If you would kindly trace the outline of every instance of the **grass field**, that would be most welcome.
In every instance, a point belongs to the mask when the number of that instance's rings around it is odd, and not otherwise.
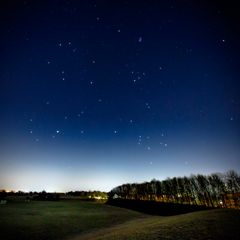
[[[240,211],[225,209],[202,211],[174,216],[166,217],[145,215],[129,210],[92,202],[74,201],[47,202],[34,201],[29,203],[21,202],[12,202],[5,205],[0,205],[0,239],[21,239],[32,240],[49,239],[90,240],[105,239],[103,240],[116,239],[120,240],[127,239],[138,239],[142,240],[157,239],[238,239],[240,235]]]
[[[220,239],[229,240],[235,240],[239,239],[240,233],[240,212],[233,210],[217,209],[219,210],[207,210],[191,213],[168,217],[151,216],[147,218],[143,218],[135,220],[131,220],[125,223],[119,225],[76,237],[68,240],[141,240],[152,240],[163,239],[180,240],[184,239],[189,240],[222,240]]]
[[[67,201],[48,202],[46,201],[33,201],[29,203],[21,202],[11,202],[5,205],[0,205],[0,239],[4,240],[11,239],[22,239],[30,240],[50,239],[48,240],[57,239],[62,239],[77,234],[87,232],[122,223],[128,220],[141,217],[142,214],[132,211],[114,207],[99,203],[79,201],[73,201],[69,200]]]

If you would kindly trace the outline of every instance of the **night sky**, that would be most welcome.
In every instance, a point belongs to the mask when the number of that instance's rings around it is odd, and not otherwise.
[[[240,171],[240,91],[239,69],[240,37],[238,8],[235,1],[171,1],[150,0],[142,1],[63,1],[59,0],[45,1],[9,1],[5,0],[0,2],[0,177],[0,188],[27,191],[111,190],[115,186],[125,183],[149,181],[154,178],[161,180],[170,177],[201,173],[224,172],[230,169]]]

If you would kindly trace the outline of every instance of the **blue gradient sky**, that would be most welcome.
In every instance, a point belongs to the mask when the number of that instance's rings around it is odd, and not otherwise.
[[[203,1],[196,3],[191,1],[123,1],[114,3],[110,1],[67,1],[55,0],[47,3],[42,1],[6,1],[1,3],[0,76],[1,85],[0,96],[0,188],[29,191],[38,191],[101,190],[108,191],[120,184],[128,182],[139,182],[198,173],[224,172],[230,169],[240,172],[240,139],[239,122],[240,118],[239,73],[239,31],[236,27],[240,19],[233,2],[224,3]]]

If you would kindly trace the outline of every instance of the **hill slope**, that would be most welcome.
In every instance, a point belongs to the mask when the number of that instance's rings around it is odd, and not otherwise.
[[[168,217],[151,216],[135,220],[131,220],[125,223],[93,232],[88,234],[74,237],[70,240],[107,240],[114,239],[120,240],[127,239],[132,240],[136,239],[143,240],[149,239],[153,240],[158,239],[229,239],[237,239],[240,235],[240,211],[228,209],[219,209],[215,210],[209,210]]]

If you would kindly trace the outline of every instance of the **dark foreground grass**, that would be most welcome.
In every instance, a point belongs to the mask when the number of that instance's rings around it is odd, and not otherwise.
[[[199,240],[238,240],[240,236],[240,212],[236,210],[224,209],[219,209],[217,210],[207,210],[191,213],[174,216],[166,217],[153,216],[130,221],[116,226],[104,229],[84,235],[78,236],[70,240],[143,240],[152,240],[163,239],[180,240],[184,239],[188,240],[192,239]]]
[[[180,239],[194,239],[198,240],[203,239],[239,239],[240,233],[240,211],[227,209],[208,210],[168,217],[146,215],[122,208],[91,202],[76,201],[68,200],[70,201],[48,202],[32,202],[28,203],[22,202],[11,202],[5,205],[0,205],[0,240],[16,239],[23,240],[48,240],[59,239],[82,240],[109,240],[113,239],[118,240],[123,240],[127,239],[131,240]]]
[[[143,215],[139,213],[98,203],[91,202],[75,201],[67,201],[50,202],[44,201],[33,201],[29,203],[21,202],[11,202],[5,205],[0,205],[0,239],[5,240],[15,239],[28,240],[42,240],[63,239],[76,234],[84,233],[122,223],[128,220],[141,217]]]

